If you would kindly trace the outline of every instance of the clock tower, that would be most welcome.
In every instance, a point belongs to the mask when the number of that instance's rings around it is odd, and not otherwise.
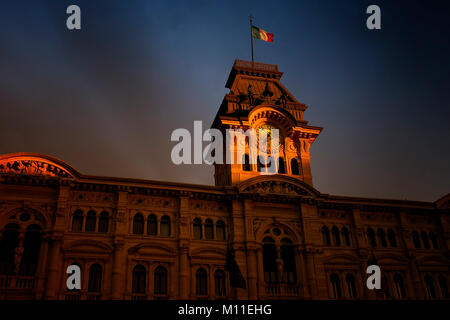
[[[312,178],[310,166],[310,147],[321,131],[322,127],[310,126],[304,118],[304,112],[307,108],[306,104],[301,103],[284,87],[280,81],[282,74],[276,65],[236,60],[229,75],[226,86],[230,91],[224,97],[213,123],[212,128],[219,129],[225,138],[227,129],[242,130],[254,129],[257,134],[264,130],[269,138],[274,129],[278,129],[279,136],[278,157],[274,162],[270,173],[268,171],[267,164],[260,161],[256,154],[249,152],[249,139],[240,140],[228,139],[224,145],[224,159],[227,152],[230,152],[231,158],[236,159],[238,153],[238,144],[242,143],[241,150],[245,150],[241,164],[236,161],[231,164],[215,164],[215,184],[219,186],[230,186],[258,176],[270,174],[285,175],[302,181],[312,186]]]

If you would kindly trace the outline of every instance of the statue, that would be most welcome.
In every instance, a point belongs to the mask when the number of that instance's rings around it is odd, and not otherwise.
[[[16,274],[18,274],[20,266],[20,265],[24,251],[24,248],[21,246],[19,246],[15,248],[14,265],[15,268],[14,269]]]

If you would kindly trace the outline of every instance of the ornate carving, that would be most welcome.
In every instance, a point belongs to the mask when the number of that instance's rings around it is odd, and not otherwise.
[[[254,219],[253,222],[253,231],[255,235],[256,235],[262,223],[262,220],[260,219]]]
[[[6,161],[0,164],[0,173],[16,174],[29,175],[38,175],[58,177],[65,178],[72,178],[73,176],[68,172],[52,164],[41,161],[33,160],[14,160],[12,161]]]
[[[278,181],[273,182],[265,181],[266,182],[261,182],[250,186],[245,189],[244,192],[263,194],[274,194],[295,195],[308,195],[306,191],[297,186],[288,183],[280,182],[276,182]]]
[[[175,199],[171,198],[156,197],[152,197],[137,195],[130,195],[128,200],[130,205],[134,205],[152,207],[152,208],[156,207],[161,208],[176,208],[176,203]]]

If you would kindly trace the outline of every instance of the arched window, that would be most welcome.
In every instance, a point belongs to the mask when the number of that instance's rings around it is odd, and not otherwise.
[[[195,218],[193,222],[194,239],[202,239],[202,222],[200,218]]]
[[[434,249],[438,249],[439,247],[436,235],[432,230],[429,234],[429,238],[431,241]]]
[[[387,247],[387,243],[385,233],[383,229],[379,228],[377,231],[377,235],[379,240],[382,247],[385,248]]]
[[[326,246],[330,246],[331,245],[330,234],[329,228],[327,226],[323,226],[322,229],[323,244]]]
[[[267,172],[267,159],[261,155],[257,157],[257,166],[258,172]]]
[[[243,171],[251,171],[251,166],[249,156],[250,155],[246,154],[244,156],[243,167]]]
[[[388,239],[390,247],[397,247],[395,232],[391,229],[388,229],[387,234]]]
[[[395,274],[394,277],[394,286],[397,297],[397,298],[402,299],[406,298],[406,295],[403,280],[402,276],[399,274]]]
[[[154,214],[150,214],[147,219],[147,234],[150,235],[157,235],[157,218]]]
[[[142,214],[138,213],[134,215],[133,222],[133,233],[136,234],[143,234],[144,230],[144,218]]]
[[[299,168],[297,160],[294,158],[292,158],[291,161],[291,171],[292,175],[299,175]]]
[[[196,294],[200,296],[203,296],[208,294],[207,285],[207,273],[203,268],[199,268],[196,273]]]
[[[418,232],[414,230],[413,232],[412,230],[412,237],[415,249],[416,248],[421,248],[421,244],[420,239]]]
[[[216,223],[216,236],[217,240],[225,240],[225,224],[222,220],[218,220]]]
[[[277,250],[275,245],[275,241],[268,237],[263,240],[264,244],[263,245],[263,260],[264,278],[266,283],[274,283],[278,282],[277,267],[276,259],[277,257]]]
[[[73,215],[72,224],[72,231],[75,232],[80,232],[82,231],[83,223],[83,212],[80,210],[76,210]]]
[[[343,226],[341,230],[345,245],[348,246],[350,246],[351,245],[349,232],[347,228]]]
[[[357,298],[357,294],[355,280],[355,279],[353,275],[354,274],[348,273],[346,276],[347,292],[348,290],[349,298],[351,299],[355,299]]]
[[[154,294],[160,295],[164,295],[167,294],[167,288],[168,278],[167,273],[168,275],[166,268],[160,266],[155,269],[154,274]]]
[[[86,232],[95,232],[96,224],[96,219],[97,219],[95,211],[92,210],[87,213],[85,229]]]
[[[24,250],[23,255],[21,260],[20,271],[19,270],[20,275],[28,276],[32,276],[36,273],[39,260],[39,256],[41,243],[41,226],[33,224],[27,227],[25,237],[24,246],[23,244]]]
[[[99,220],[98,232],[105,233],[107,233],[109,229],[109,213],[105,211],[104,211],[102,212],[101,212]]]
[[[220,270],[216,270],[214,274],[215,286],[215,296],[218,297],[225,297],[226,295],[225,277],[225,273],[224,271],[219,269]]]
[[[368,241],[370,246],[374,248],[375,246],[376,248],[376,242],[375,233],[373,229],[372,228],[368,228],[367,231],[367,235]]]
[[[428,249],[430,248],[430,244],[429,242],[427,233],[424,231],[422,231],[421,234],[422,240],[425,248]]]
[[[18,233],[19,227],[17,224],[11,223],[7,225],[6,224],[1,241],[0,248],[0,274],[5,275],[9,275],[14,274],[15,270],[14,255],[15,257],[15,250],[19,243],[19,231]]]
[[[435,299],[436,297],[435,289],[434,284],[433,278],[429,275],[425,275],[425,277],[424,277],[427,293],[429,299]]]
[[[146,268],[142,265],[138,265],[133,268],[132,282],[132,293],[142,294],[146,292]]]
[[[285,167],[285,163],[283,158],[281,157],[279,157],[278,160],[278,173],[281,174],[285,174],[286,172]]]
[[[340,236],[339,229],[335,226],[333,226],[332,229],[333,241],[335,246],[340,246],[341,242],[340,240]]]
[[[166,215],[165,214],[162,218],[161,216],[160,227],[160,235],[164,237],[169,237],[171,233],[170,224],[170,217]]]
[[[443,275],[439,275],[438,280],[441,293],[442,298],[449,298],[449,293],[447,284],[447,280]]]
[[[296,269],[295,256],[294,249],[292,245],[292,241],[289,239],[283,239],[280,248],[281,252],[280,253],[283,264],[282,282],[290,284],[296,284],[297,280],[296,275]]]
[[[212,220],[211,219],[207,219],[206,218],[204,227],[205,231],[205,239],[214,239],[214,225]]]
[[[101,292],[102,276],[102,268],[97,262],[90,267],[88,283],[88,292]]]
[[[340,282],[339,275],[335,273],[332,273],[330,276],[331,287],[332,291],[332,298],[337,299],[338,299],[342,298],[341,287]]]
[[[390,290],[390,286],[387,280],[386,276],[383,275],[381,281],[381,286],[383,295],[383,299],[390,299],[391,297]]]

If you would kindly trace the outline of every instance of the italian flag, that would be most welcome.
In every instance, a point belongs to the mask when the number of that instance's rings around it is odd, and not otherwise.
[[[269,42],[273,42],[274,33],[269,33],[262,29],[254,26],[252,26],[252,34],[253,38],[258,39],[260,39]]]

